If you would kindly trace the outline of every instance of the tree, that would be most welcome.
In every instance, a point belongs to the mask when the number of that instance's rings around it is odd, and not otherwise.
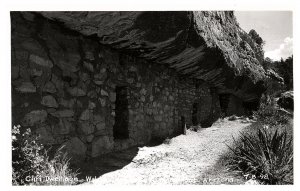
[[[252,29],[249,31],[249,35],[261,48],[263,46],[265,42],[263,40],[259,35],[254,29]]]

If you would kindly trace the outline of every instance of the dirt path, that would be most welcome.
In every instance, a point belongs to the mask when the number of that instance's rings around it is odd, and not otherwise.
[[[163,144],[153,147],[144,147],[140,148],[136,157],[127,165],[121,169],[103,175],[90,182],[94,184],[177,184],[175,185],[184,184],[243,184],[244,180],[240,177],[238,177],[227,171],[225,167],[219,163],[220,157],[228,151],[226,144],[232,144],[232,136],[236,137],[242,129],[252,124],[250,122],[243,119],[239,119],[234,121],[225,120],[215,123],[212,127],[201,130],[197,132],[187,131],[187,135],[181,135],[170,140],[169,144]]]

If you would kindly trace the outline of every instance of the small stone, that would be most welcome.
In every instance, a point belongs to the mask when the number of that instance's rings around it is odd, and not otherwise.
[[[154,120],[156,121],[160,121],[158,122],[162,121],[162,116],[160,115],[156,115],[155,117],[154,115]]]
[[[86,94],[86,93],[83,89],[76,87],[72,88],[69,88],[68,91],[70,95],[78,97],[83,96],[87,95]]]
[[[22,82],[21,85],[16,88],[16,90],[22,93],[35,93],[36,91],[36,87],[30,82]]]
[[[84,110],[81,115],[79,119],[85,121],[85,120],[89,120],[93,118],[93,111],[91,110]]]
[[[104,96],[109,96],[107,92],[103,89],[101,89],[101,95]]]
[[[109,98],[111,102],[115,102],[116,100],[116,93],[114,92],[110,92]]]
[[[67,100],[61,98],[59,102],[59,104],[63,106],[64,107],[69,108],[73,108],[73,107],[75,103],[75,99]]]
[[[37,77],[42,76],[43,72],[42,70],[38,70],[34,68],[32,69],[31,70],[31,76],[35,77],[39,76]]]
[[[65,118],[61,118],[59,121],[57,131],[57,133],[61,135],[68,134],[69,134],[70,130],[72,129],[72,125],[70,121],[69,120]]]
[[[44,96],[42,99],[41,104],[45,106],[54,108],[58,108],[58,104],[54,97],[50,95],[46,95],[48,96]]]
[[[57,66],[61,68],[64,71],[77,72],[79,69],[78,64],[81,58],[79,54],[76,52],[72,53],[68,53],[68,54],[64,56],[69,59],[59,58],[57,58],[57,63],[56,61]]]
[[[83,64],[83,65],[88,71],[93,72],[94,72],[94,68],[92,64],[88,62],[84,61]]]
[[[92,122],[91,124],[89,121],[79,121],[79,127],[84,134],[87,135],[92,134],[94,132],[94,128],[95,128]]]
[[[130,66],[129,71],[132,72],[136,72],[137,70],[138,69],[134,66]]]
[[[91,98],[97,98],[97,92],[95,90],[91,90],[93,91],[88,92],[87,96]]]
[[[50,60],[46,59],[43,58],[36,55],[30,55],[29,60],[34,63],[41,66],[51,68],[53,67],[53,64]]]
[[[89,143],[93,141],[94,136],[95,135],[91,134],[87,136],[86,137],[86,141]]]
[[[139,83],[136,83],[136,87],[140,88],[141,87],[141,83],[137,82]]]
[[[97,99],[99,100],[102,107],[105,107],[106,105],[106,100],[102,98]]]
[[[100,81],[102,81],[106,80],[107,76],[107,73],[101,73],[94,75],[94,79]]]
[[[153,101],[153,97],[152,94],[149,98],[151,102]]]
[[[41,124],[46,121],[47,116],[47,112],[44,110],[33,110],[35,111],[31,111],[31,112],[26,114],[22,121],[22,125],[25,126],[34,126],[40,124]]]
[[[85,82],[90,79],[90,78],[89,74],[82,72],[84,73],[81,73],[79,74],[80,78],[83,82]]]
[[[96,124],[96,128],[98,131],[101,130],[105,130],[106,124],[105,126],[105,122],[100,122]]]
[[[57,92],[56,91],[55,85],[51,82],[47,82],[43,88],[43,92],[53,93]]]
[[[141,88],[140,94],[145,95],[146,95],[147,91],[147,90],[143,88],[142,90]]]
[[[128,80],[127,78],[127,82],[130,84],[131,84],[135,81],[134,80],[133,78],[129,78]]]
[[[93,109],[96,108],[96,104],[93,102],[89,101],[88,109],[89,107],[89,109]]]
[[[145,96],[141,96],[141,98],[140,98],[142,102],[145,102]]]
[[[103,85],[104,83],[104,81],[94,80],[94,83],[97,85]]]
[[[53,113],[50,114],[53,115],[55,117],[61,118],[68,117],[73,117],[74,115],[74,111],[70,110],[61,110],[57,111]]]
[[[92,117],[94,117],[93,121],[96,123],[103,122],[105,121],[105,118],[103,116],[99,115],[95,115]]]

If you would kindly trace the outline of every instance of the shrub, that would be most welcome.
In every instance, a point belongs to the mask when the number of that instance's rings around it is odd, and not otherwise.
[[[274,128],[267,129],[257,129],[255,133],[242,133],[239,141],[234,140],[236,147],[229,147],[232,152],[232,157],[231,157],[229,166],[234,170],[237,170],[249,175],[254,176],[259,180],[264,183],[271,184],[286,184],[293,183],[291,179],[293,171],[293,145],[292,136],[289,136],[286,129],[281,131],[277,129],[274,132]]]
[[[30,184],[37,185],[54,185],[75,184],[77,181],[77,173],[72,171],[69,166],[69,160],[66,154],[62,152],[62,148],[58,149],[51,160],[47,154],[48,152],[43,145],[39,143],[38,136],[32,133],[30,129],[27,129],[24,133],[20,134],[20,126],[14,126],[12,130],[12,185],[26,185]],[[37,178],[34,180],[31,178]]]
[[[271,126],[271,127],[280,125],[284,125],[288,123],[290,119],[290,117],[288,114],[281,111],[280,111],[276,105],[275,100],[272,98],[268,97],[263,99],[262,100],[260,106],[258,110],[253,112],[254,115],[258,120],[264,124]]]

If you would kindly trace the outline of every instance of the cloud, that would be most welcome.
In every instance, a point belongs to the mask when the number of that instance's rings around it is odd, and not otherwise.
[[[285,41],[276,49],[271,51],[265,52],[265,57],[268,57],[272,59],[273,60],[280,60],[281,58],[285,59],[293,54],[293,38],[287,37],[283,40]]]

